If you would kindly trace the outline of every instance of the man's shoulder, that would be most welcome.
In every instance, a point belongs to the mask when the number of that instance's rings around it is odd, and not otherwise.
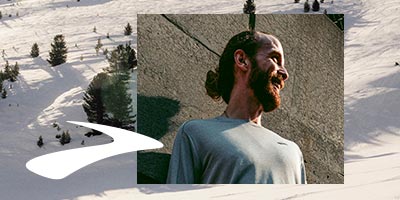
[[[263,131],[264,129],[265,133],[272,134],[275,139],[275,140],[277,144],[287,146],[296,151],[302,152],[301,151],[299,147],[295,142],[283,137],[279,134],[271,130],[264,127],[263,126]]]
[[[217,124],[216,118],[212,118],[208,119],[195,119],[189,120],[185,122],[181,125],[180,130],[182,132],[189,133],[196,132],[200,131],[204,129],[211,128]]]

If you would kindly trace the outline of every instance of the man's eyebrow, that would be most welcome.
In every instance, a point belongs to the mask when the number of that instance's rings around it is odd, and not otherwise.
[[[277,56],[282,57],[282,53],[280,51],[276,50],[272,49],[274,50],[270,50],[272,51],[267,54],[270,55],[279,55]]]

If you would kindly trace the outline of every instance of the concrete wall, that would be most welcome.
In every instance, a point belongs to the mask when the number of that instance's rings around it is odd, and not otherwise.
[[[221,115],[226,105],[222,102],[215,102],[207,96],[204,86],[207,70],[217,68],[219,57],[228,41],[232,36],[247,29],[248,15],[138,15],[138,132],[160,140],[166,146],[162,149],[138,153],[138,183],[163,183],[166,177],[171,150],[177,129],[185,120],[214,117]],[[256,30],[274,34],[282,43],[285,55],[285,64],[290,76],[283,91],[281,108],[263,116],[263,125],[284,137],[296,142],[300,147],[304,155],[308,183],[343,183],[343,63],[343,34],[325,15],[256,15]]]

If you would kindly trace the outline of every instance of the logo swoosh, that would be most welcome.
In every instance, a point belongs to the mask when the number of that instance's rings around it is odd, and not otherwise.
[[[160,148],[164,147],[162,143],[154,139],[135,132],[129,131],[122,129],[104,125],[83,122],[67,121],[70,123],[82,126],[102,132],[110,136],[115,140],[112,143],[94,146],[78,148],[56,152],[44,155],[34,158],[26,163],[26,168],[31,171],[41,176],[51,179],[62,179],[82,168],[97,161],[113,156],[129,152]]]

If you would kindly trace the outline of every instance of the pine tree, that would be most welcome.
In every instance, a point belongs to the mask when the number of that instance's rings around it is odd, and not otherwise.
[[[100,37],[97,41],[97,45],[95,46],[96,54],[97,56],[99,51],[103,45],[101,42],[101,41]]]
[[[131,68],[131,70],[135,68],[137,66],[137,62],[136,51],[128,45],[127,47],[128,49],[127,48],[128,58],[128,66],[130,70]]]
[[[110,65],[106,70],[111,74],[104,91],[104,104],[107,115],[107,120],[109,124],[115,127],[126,128],[124,129],[133,130],[133,125],[135,121],[132,112],[132,101],[131,96],[128,91],[129,89],[128,84],[129,82],[131,69],[137,64],[135,51],[131,48],[129,44],[124,45],[120,45],[112,51],[110,56],[108,60]],[[118,101],[114,100],[118,98]]]
[[[106,38],[110,39],[108,38],[110,38],[109,33],[107,33]]]
[[[37,145],[41,148],[42,147],[44,143],[43,144],[43,140],[42,136],[39,136],[39,138],[37,142]]]
[[[132,33],[132,28],[130,24],[129,22],[125,28],[124,35],[131,35]]]
[[[50,52],[49,53],[50,59],[46,60],[53,66],[54,66],[62,64],[66,62],[67,56],[67,49],[66,44],[64,40],[64,36],[62,35],[57,35],[54,37],[54,41],[51,45],[52,48]]]
[[[312,10],[315,11],[319,11],[320,9],[320,5],[318,1],[319,0],[314,0],[312,7]]]
[[[106,68],[104,73],[101,73],[95,76],[89,86],[84,96],[84,102],[83,107],[88,117],[88,121],[127,129],[134,130],[133,124],[135,123],[134,116],[132,116],[132,103],[131,94],[129,94],[128,82],[130,78],[131,69],[137,64],[136,55],[135,51],[131,48],[129,44],[124,45],[120,45],[112,51],[109,60],[110,67]],[[86,136],[96,135],[93,133],[87,133]],[[111,74],[109,77],[106,72]]]
[[[7,96],[7,90],[6,92],[5,88],[3,88],[2,91],[1,95],[2,99],[5,99]]]
[[[108,60],[108,55],[107,57],[108,53],[108,49],[106,48],[104,49],[103,50],[103,55],[105,55]]]
[[[128,82],[126,74],[119,72],[114,72],[109,79],[105,87],[104,98],[104,103],[105,109],[107,113],[107,121],[109,121],[111,126],[118,127],[128,129],[133,125],[134,121],[134,117],[132,114],[132,101],[131,96],[128,92],[129,88],[128,86]]]
[[[97,30],[96,26],[94,26],[93,31],[95,34],[97,31]]]
[[[300,0],[294,0],[294,3],[299,3]]]
[[[84,102],[82,106],[87,116],[87,118],[88,122],[107,125],[105,121],[106,115],[103,99],[104,94],[104,90],[105,84],[108,82],[109,76],[104,72],[97,74],[93,79],[89,85],[85,93],[83,98]],[[101,132],[98,132],[94,131],[95,135],[101,134]]]
[[[70,143],[71,139],[70,134],[69,136],[69,131],[67,130],[68,131],[63,131],[63,132],[59,141],[62,145],[69,143]]]
[[[0,19],[2,19],[2,12],[0,10]]]
[[[9,79],[11,82],[12,78],[12,71],[11,66],[10,66],[8,61],[6,61],[4,75],[4,80],[5,80]]]
[[[55,120],[52,124],[53,129],[54,128],[57,128],[59,126]]]
[[[37,43],[34,43],[32,46],[31,50],[30,55],[34,58],[39,56],[39,48]]]
[[[310,6],[308,2],[308,0],[306,0],[306,2],[304,4],[304,12],[309,12],[310,10]]]
[[[137,65],[136,53],[134,49],[129,46],[131,45],[127,44],[125,46],[123,45],[119,45],[116,49],[112,51],[110,56],[108,59],[110,66],[105,70],[111,73],[116,72],[127,72],[132,69]]]
[[[11,70],[11,74],[10,81],[12,82],[16,81],[19,74],[19,66],[17,62],[16,62],[14,66],[13,66]]]

